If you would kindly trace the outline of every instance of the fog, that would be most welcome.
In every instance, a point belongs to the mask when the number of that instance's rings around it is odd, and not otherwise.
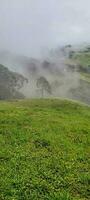
[[[87,103],[90,102],[90,85],[86,83],[84,85],[80,79],[80,75],[75,62],[71,66],[68,64],[68,60],[69,52],[72,50],[76,51],[85,48],[83,47],[90,43],[90,1],[88,0],[51,0],[0,0],[0,63],[7,67],[11,70],[19,73],[28,78],[28,84],[23,87],[21,91],[25,96],[26,98],[37,97],[41,97],[40,91],[37,86],[37,81],[40,77],[44,77],[50,85],[51,89],[51,94],[45,93],[44,96],[47,97],[59,97],[75,99],[83,101]],[[72,46],[70,50],[67,46],[71,44]]]
[[[47,50],[59,46],[57,45],[62,45],[70,43],[73,44],[78,44],[86,42],[90,42],[90,1],[88,0],[36,0],[0,0],[0,49],[7,50],[11,51],[11,52],[31,57],[39,57],[44,54],[45,54]]]
[[[86,103],[90,103],[90,84],[82,83],[81,82],[79,69],[76,63],[71,63],[73,64],[68,63],[68,58],[71,50],[77,51],[78,50],[83,49],[83,47],[81,46],[71,46],[73,47],[64,46],[62,47],[58,47],[47,52],[47,55],[41,58],[42,59],[38,58],[38,59],[25,56],[22,56],[5,51],[1,51],[0,54],[0,63],[7,67],[12,71],[17,72],[21,74],[28,79],[28,84],[25,84],[23,88],[19,91],[24,94],[26,98],[38,98],[42,97],[41,91],[40,92],[40,88],[37,87],[37,81],[40,77],[44,77],[48,82],[48,83],[51,88],[51,94],[46,91],[44,91],[44,95],[43,97],[47,97],[51,98],[56,97],[74,99],[82,101]]]

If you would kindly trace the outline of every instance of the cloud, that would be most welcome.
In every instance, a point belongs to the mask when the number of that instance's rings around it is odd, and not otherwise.
[[[38,56],[43,48],[50,48],[55,46],[58,45],[66,43],[73,43],[90,42],[90,6],[90,0],[36,0],[0,0],[0,44],[1,48],[27,55],[36,56]]]

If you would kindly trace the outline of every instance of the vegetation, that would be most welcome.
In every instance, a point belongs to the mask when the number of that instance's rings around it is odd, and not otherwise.
[[[79,63],[83,66],[89,66],[90,68],[90,51],[89,53],[81,52],[83,53],[76,54],[75,58],[76,58],[78,62],[79,60]]]
[[[90,82],[90,73],[81,73],[80,76],[81,74],[81,79],[86,81],[89,82]]]
[[[22,101],[22,100],[14,102],[0,102],[0,143],[1,151],[0,155],[1,161],[1,181],[0,185],[1,189],[0,196],[0,200],[85,200],[89,199],[89,186],[90,182],[89,169],[89,145],[90,123],[90,107],[73,102],[58,100],[50,100],[34,100]]]
[[[75,69],[77,66],[77,68],[80,73],[80,79],[84,80],[82,81],[90,82],[90,47],[88,47],[90,46],[86,47],[86,49],[82,49],[84,50],[78,52],[78,51],[73,53],[71,56],[68,57],[71,58],[67,61],[65,62],[72,67],[72,65]]]
[[[27,79],[25,78],[21,75],[17,73],[13,72],[12,72],[7,68],[4,66],[0,64],[0,99],[5,99],[18,98],[22,98],[24,97],[18,90],[22,88],[24,83],[27,82]]]
[[[83,51],[85,50],[81,51],[75,53],[74,52],[72,57],[74,60],[75,61],[80,65],[83,67],[90,67],[90,51]]]
[[[51,91],[51,87],[48,81],[45,77],[41,76],[42,77],[38,78],[36,83],[37,87],[40,91],[41,95],[41,97],[44,97],[45,92],[46,93],[51,94],[52,92]]]

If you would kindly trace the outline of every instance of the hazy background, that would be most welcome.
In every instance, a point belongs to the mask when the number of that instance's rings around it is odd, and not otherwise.
[[[41,88],[37,88],[37,81],[42,77],[46,79],[51,88],[51,95],[46,91],[44,95],[46,97],[60,97],[64,98],[77,99],[84,102],[90,104],[90,80],[88,80],[90,76],[90,65],[88,61],[90,58],[90,49],[89,47],[87,55],[85,54],[86,48],[90,43],[90,0],[0,0],[0,64],[5,65],[0,69],[5,69],[4,66],[11,71],[17,72],[25,76],[28,80],[28,84],[24,84],[26,85],[19,91],[22,92],[26,98],[37,97],[41,97]],[[70,54],[73,50],[75,55],[83,51],[84,51],[83,55],[87,57],[87,67],[86,63],[80,68],[79,63],[72,59],[69,59]],[[7,85],[3,82],[3,87],[6,93],[7,89]],[[82,72],[84,77],[80,77]],[[0,92],[4,91],[1,88]],[[3,77],[7,79],[4,74]]]
[[[15,53],[24,54],[24,55],[37,57],[46,53],[47,49],[68,43],[76,44],[79,43],[90,42],[90,0],[0,0],[0,49],[5,49]]]

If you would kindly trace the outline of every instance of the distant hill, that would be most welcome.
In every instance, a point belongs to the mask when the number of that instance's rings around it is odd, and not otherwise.
[[[11,53],[6,51],[0,52],[0,62],[7,67],[12,71],[18,73],[19,73],[28,78],[28,84],[23,87],[22,89],[22,93],[28,98],[34,97],[39,97],[39,95],[36,84],[38,78],[42,77],[46,78],[50,85],[52,89],[52,96],[54,97],[58,97],[74,99],[82,101],[86,103],[90,104],[90,50],[89,45],[73,46],[69,44],[68,45],[55,48],[56,49],[51,49],[48,53],[46,57],[39,59],[27,57],[28,56],[15,55]]]

